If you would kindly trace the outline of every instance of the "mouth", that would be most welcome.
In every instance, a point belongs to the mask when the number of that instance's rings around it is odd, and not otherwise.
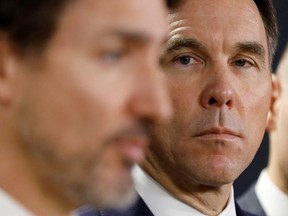
[[[145,135],[134,135],[136,136],[123,137],[119,137],[119,138],[115,140],[117,146],[120,152],[128,163],[135,164],[133,163],[138,163],[144,160],[145,156],[146,149],[150,141],[149,137]]]
[[[240,134],[230,129],[229,129],[222,127],[215,127],[205,130],[202,131],[193,136],[194,137],[198,139],[213,140],[231,141],[232,141],[235,139],[236,139],[240,138]]]

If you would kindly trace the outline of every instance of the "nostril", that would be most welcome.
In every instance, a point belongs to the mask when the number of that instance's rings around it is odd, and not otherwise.
[[[228,100],[226,103],[227,106],[230,106],[231,104],[231,100]]]
[[[216,99],[213,97],[209,99],[209,105],[213,105],[213,104],[217,103]]]

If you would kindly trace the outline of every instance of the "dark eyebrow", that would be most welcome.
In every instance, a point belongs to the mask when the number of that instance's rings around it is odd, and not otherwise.
[[[182,48],[198,49],[202,49],[205,50],[206,48],[202,43],[195,39],[191,38],[185,38],[181,37],[179,38],[171,39],[167,42],[165,50],[167,52],[171,52],[176,51]]]
[[[151,35],[150,33],[140,29],[139,30],[131,29],[113,29],[115,30],[108,31],[104,33],[99,37],[103,38],[112,37],[120,39],[131,44],[145,45],[150,43],[150,42],[154,40],[154,35]],[[167,44],[168,38],[167,34],[164,34],[167,32],[164,32],[162,38],[160,38],[160,44],[161,48],[165,46]]]
[[[128,31],[122,30],[118,30],[111,32],[111,35],[121,38],[124,40],[128,41],[133,42],[144,44],[149,42],[151,39],[151,37],[147,34],[143,32],[137,31],[132,31],[126,30]]]
[[[238,43],[234,46],[237,51],[238,52],[242,52],[251,54],[256,56],[263,62],[265,62],[265,54],[266,54],[264,46],[258,42],[242,42]]]
[[[103,33],[97,37],[100,39],[115,38],[115,39],[117,38],[123,41],[125,41],[131,43],[139,44],[143,45],[148,43],[152,40],[152,36],[147,33],[143,31],[138,30],[122,29],[112,29],[114,30],[109,30],[105,32],[101,32]]]

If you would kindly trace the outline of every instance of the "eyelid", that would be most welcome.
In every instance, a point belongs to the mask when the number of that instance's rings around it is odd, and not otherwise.
[[[115,57],[117,58],[121,58],[119,57],[123,56],[123,54],[124,52],[120,50],[109,50],[111,51],[106,51],[102,53],[103,57],[106,58],[112,58],[110,57],[115,58]]]
[[[115,66],[120,64],[125,56],[127,51],[125,48],[121,47],[118,47],[114,48],[110,48],[104,49],[98,53],[98,58],[104,65]]]
[[[183,53],[176,55],[173,57],[172,56],[172,61],[174,62],[179,61],[180,58],[184,57],[188,57],[192,59],[193,59],[195,64],[203,63],[203,59],[198,56],[194,54],[188,53]]]
[[[242,56],[237,56],[239,57],[235,57],[232,62],[233,62],[234,65],[236,61],[242,60],[251,65],[252,66],[258,67],[258,65],[256,61],[248,57]]]

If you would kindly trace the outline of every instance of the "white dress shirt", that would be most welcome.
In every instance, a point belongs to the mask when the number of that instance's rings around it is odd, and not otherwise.
[[[267,215],[268,216],[287,216],[288,214],[288,196],[275,185],[272,181],[268,175],[266,170],[264,169],[261,173],[259,177],[255,186],[255,192],[262,207]]]
[[[0,190],[0,215],[3,216],[33,216],[33,214],[31,213],[26,209],[19,203],[4,191],[1,188]]]
[[[156,216],[176,216],[174,215],[181,216],[206,216],[200,212],[188,205],[178,200],[174,197],[165,189],[158,183],[153,179],[139,167],[135,166],[132,172],[135,184],[135,188],[147,205],[152,213]],[[232,186],[231,195],[227,206],[219,216],[236,216],[236,210],[235,208],[233,187]]]

